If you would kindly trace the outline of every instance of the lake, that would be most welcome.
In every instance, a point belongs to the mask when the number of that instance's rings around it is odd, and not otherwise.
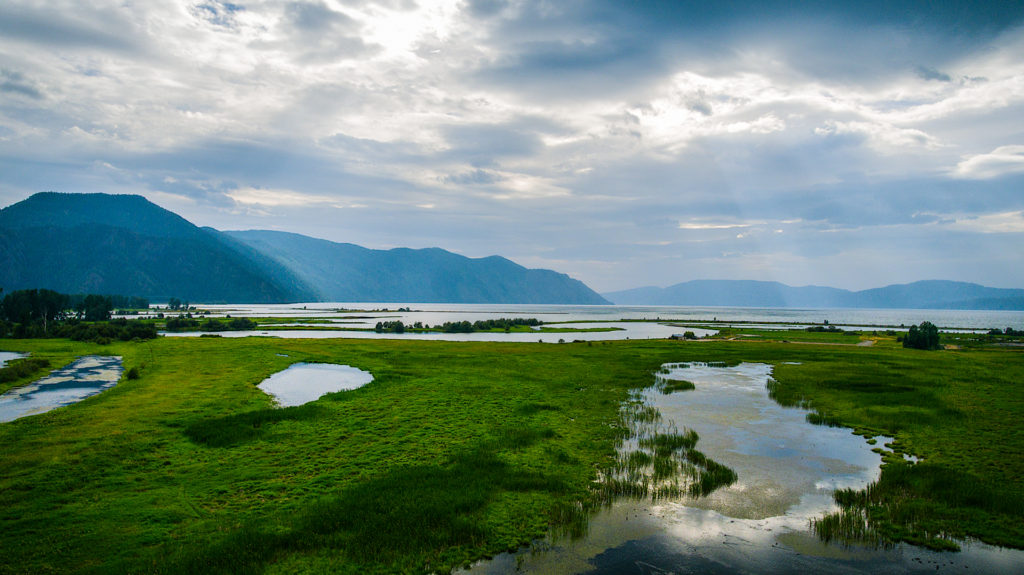
[[[984,331],[994,327],[1024,329],[1024,312],[1014,311],[811,309],[664,306],[584,306],[560,305],[349,303],[333,303],[226,305],[204,305],[202,309],[211,311],[210,317],[261,317],[317,319],[335,327],[372,329],[378,321],[400,321],[407,325],[417,322],[432,325],[458,321],[476,321],[506,317],[537,318],[552,327],[617,327],[618,331],[561,333],[491,333],[449,334],[443,333],[401,334],[317,330],[318,324],[295,322],[306,329],[285,332],[266,330],[219,333],[227,337],[262,336],[301,338],[387,338],[459,341],[511,341],[526,342],[591,341],[663,338],[685,331],[693,331],[699,336],[711,334],[713,330],[666,325],[670,319],[684,324],[716,321],[731,324],[791,323],[798,327],[826,322],[841,328],[856,329],[881,326],[908,326],[927,321],[951,330]],[[178,336],[198,336],[199,331],[167,335]],[[406,307],[411,311],[396,311]],[[647,320],[642,322],[622,320]]]

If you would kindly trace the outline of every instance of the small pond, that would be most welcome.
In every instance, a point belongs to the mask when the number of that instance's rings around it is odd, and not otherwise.
[[[286,407],[301,405],[315,400],[328,393],[355,389],[371,382],[373,378],[371,373],[346,365],[315,363],[297,363],[282,371],[274,374],[259,384],[259,388],[273,397],[279,406]]]
[[[474,565],[468,573],[644,573],[878,573],[1016,573],[1024,563],[1024,552],[965,542],[960,553],[937,552],[902,544],[888,549],[822,543],[811,531],[810,520],[837,509],[831,495],[836,488],[862,488],[879,477],[881,458],[864,439],[847,429],[823,427],[806,423],[804,410],[782,407],[769,398],[766,388],[772,367],[764,364],[742,364],[731,368],[699,364],[670,364],[663,366],[658,385],[644,391],[641,398],[662,413],[659,425],[694,430],[700,435],[695,447],[712,459],[735,470],[738,480],[705,496],[685,495],[660,499],[619,499],[590,518],[586,535],[574,540],[564,537],[537,543],[533,549],[502,555]],[[665,394],[665,381],[692,381],[692,389]],[[878,446],[890,440],[879,436]]]
[[[5,367],[7,362],[17,359],[27,357],[27,355],[21,353],[0,351],[0,368]]]
[[[7,422],[23,417],[46,412],[59,407],[75,403],[116,385],[122,374],[121,356],[87,356],[78,359],[64,368],[53,371],[50,375],[30,384],[9,391],[0,397],[0,422]]]

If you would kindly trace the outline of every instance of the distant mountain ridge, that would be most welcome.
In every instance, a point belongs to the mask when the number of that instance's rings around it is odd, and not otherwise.
[[[552,270],[528,269],[500,256],[472,259],[437,248],[376,250],[345,243],[337,243],[286,232],[252,230],[224,232],[295,271],[302,280],[321,289],[320,296],[327,301],[357,302],[364,301],[459,303],[523,303],[608,304],[605,300],[580,281]]]
[[[972,283],[941,280],[928,280],[857,291],[817,286],[792,287],[778,282],[743,280],[693,280],[664,288],[644,287],[601,294],[617,305],[668,305],[805,308],[948,309],[1001,310],[1024,310],[1024,289],[991,288]]]
[[[157,206],[140,196],[95,194],[41,193],[0,210],[0,286],[7,291],[28,288],[45,288],[67,293],[100,293],[143,296],[156,301],[174,297],[195,302],[257,302],[299,301],[313,297],[313,290],[283,266],[250,250],[244,250],[228,245],[217,233],[199,228],[173,213]]]
[[[105,293],[143,296],[157,302],[172,297],[202,303],[262,303],[316,301],[603,304],[608,302],[581,282],[553,271],[528,269],[498,256],[473,260],[438,248],[421,250],[401,249],[382,251],[279,232],[222,232],[209,228],[201,228],[137,195],[79,194],[45,192],[0,210],[0,286],[7,291],[28,288],[46,288],[67,293]]]

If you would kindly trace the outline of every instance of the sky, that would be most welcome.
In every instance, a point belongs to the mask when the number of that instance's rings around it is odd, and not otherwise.
[[[751,279],[861,289],[932,278],[971,281],[995,287],[1024,288],[1024,5],[1018,1],[705,2],[481,0],[263,1],[4,0],[0,5],[0,207],[42,191],[138,193],[202,227],[288,231],[377,249],[439,247],[474,258],[498,254],[524,265],[566,272],[600,292],[701,279]]]

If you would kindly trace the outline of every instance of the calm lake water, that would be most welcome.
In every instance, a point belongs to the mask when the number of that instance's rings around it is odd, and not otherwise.
[[[210,305],[201,307],[212,311],[211,316],[301,318],[325,320],[338,327],[371,329],[378,321],[401,321],[407,325],[417,322],[432,325],[458,321],[475,321],[508,317],[537,318],[553,327],[619,327],[622,331],[559,333],[381,334],[370,332],[333,332],[316,329],[317,325],[307,325],[307,330],[285,332],[266,330],[220,333],[227,337],[264,336],[302,338],[390,338],[459,341],[483,341],[556,342],[560,339],[589,341],[662,338],[689,330],[700,336],[714,332],[695,328],[666,325],[669,320],[691,323],[710,321],[741,323],[795,323],[799,326],[826,321],[833,325],[854,329],[869,326],[911,326],[928,320],[941,327],[959,330],[986,330],[994,327],[1024,329],[1024,312],[997,311],[926,310],[802,309],[714,307],[569,306],[564,305],[354,303],[324,303],[264,305]],[[385,309],[410,308],[409,312],[379,311]],[[622,322],[622,320],[647,320],[651,323]],[[199,332],[166,335],[197,336]]]
[[[772,368],[763,364],[744,364],[730,368],[683,364],[666,366],[670,372],[662,377],[692,381],[696,389],[666,395],[652,387],[644,392],[644,400],[661,412],[664,426],[693,429],[701,436],[695,448],[737,472],[738,481],[705,497],[686,496],[675,500],[620,500],[591,518],[587,535],[577,540],[553,540],[519,553],[505,554],[472,567],[468,574],[527,573],[645,573],[894,573],[1004,573],[1019,572],[1024,563],[1024,552],[1000,549],[981,544],[966,544],[961,553],[935,552],[906,545],[885,549],[824,544],[810,530],[810,520],[837,509],[831,497],[835,488],[862,488],[879,476],[881,459],[863,437],[853,435],[849,429],[814,426],[805,421],[806,410],[781,407],[768,397],[766,386]],[[878,437],[878,446],[889,439]]]
[[[114,386],[120,378],[122,372],[121,357],[113,356],[87,356],[79,359],[65,367],[51,372],[50,375],[28,385],[13,389],[0,396],[0,422],[6,422],[23,417],[46,412],[56,408],[74,403]]]
[[[273,397],[279,406],[286,407],[301,405],[315,400],[328,393],[354,389],[370,383],[373,379],[371,373],[346,365],[311,363],[297,363],[282,371],[275,373],[258,385],[260,389]]]

